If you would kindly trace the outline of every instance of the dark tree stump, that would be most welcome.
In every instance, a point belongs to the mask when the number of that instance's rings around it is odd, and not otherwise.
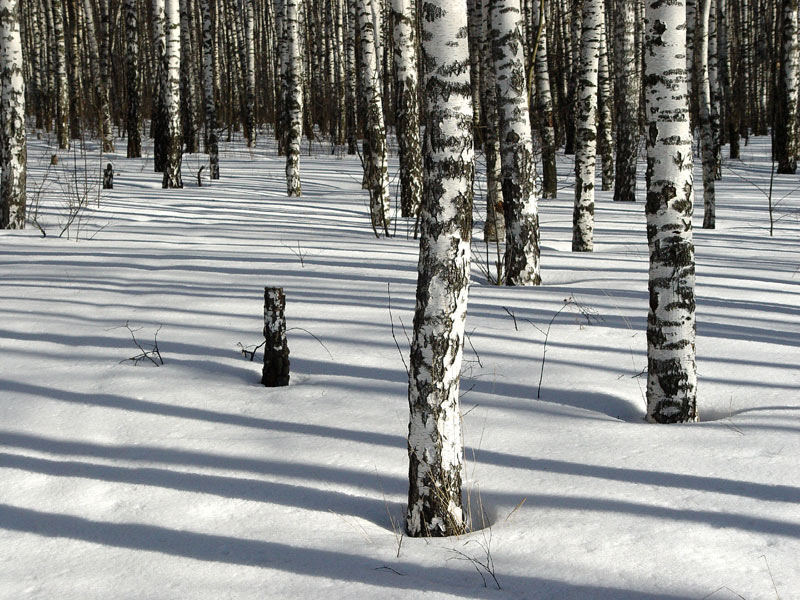
[[[261,383],[268,387],[274,387],[285,386],[289,384],[289,370],[290,366],[288,345],[286,338],[286,326],[284,313],[285,307],[285,296],[282,288],[275,288],[265,287],[264,322],[264,328],[263,332],[266,340],[264,348],[264,364]]]
[[[113,184],[114,172],[112,163],[108,163],[103,173],[103,189],[113,189]]]

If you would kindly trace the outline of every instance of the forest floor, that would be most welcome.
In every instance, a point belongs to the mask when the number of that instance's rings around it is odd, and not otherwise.
[[[87,156],[63,151],[58,165],[50,167],[50,141],[30,135],[30,210],[44,227],[0,234],[0,597],[9,599],[210,598],[447,598],[736,599],[800,599],[800,175],[774,178],[775,232],[770,238],[767,204],[769,181],[768,139],[754,137],[717,183],[717,230],[701,230],[702,201],[696,214],[698,424],[660,427],[644,423],[648,254],[642,203],[612,203],[610,192],[597,192],[594,254],[571,253],[571,157],[560,157],[560,198],[541,202],[542,287],[506,288],[487,284],[484,266],[494,260],[481,239],[482,186],[477,184],[475,239],[462,392],[467,477],[464,492],[475,523],[486,527],[456,539],[408,539],[401,535],[407,484],[407,335],[411,335],[418,246],[405,219],[397,221],[392,239],[374,239],[357,157],[330,155],[322,145],[301,158],[303,197],[286,199],[283,161],[263,134],[256,150],[223,143],[220,181],[197,184],[200,155],[184,158],[184,190],[163,190],[150,159],[124,159],[125,141],[117,140],[115,189],[100,193],[95,180],[101,164],[93,144]],[[269,389],[260,386],[260,351],[251,362],[239,350],[262,342],[263,286],[285,287],[292,373],[290,387]],[[163,364],[131,359],[152,348],[155,335]],[[696,165],[698,199],[702,196],[700,168]],[[390,162],[395,190],[397,160]]]

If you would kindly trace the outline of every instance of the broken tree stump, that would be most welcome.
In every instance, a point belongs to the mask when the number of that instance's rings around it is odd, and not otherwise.
[[[264,335],[265,339],[264,354],[264,363],[261,382],[264,386],[271,387],[285,386],[289,384],[289,351],[286,337],[285,308],[285,296],[282,288],[275,288],[265,287],[264,300]]]
[[[103,173],[103,189],[113,189],[113,184],[114,172],[112,163],[109,162],[106,167]]]

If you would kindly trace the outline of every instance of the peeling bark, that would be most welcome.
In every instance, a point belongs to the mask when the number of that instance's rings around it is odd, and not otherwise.
[[[465,520],[461,496],[463,449],[459,395],[459,381],[467,304],[472,220],[472,181],[474,176],[472,120],[473,116],[469,69],[467,10],[465,0],[425,0],[422,6],[423,61],[427,68],[424,84],[426,99],[426,129],[424,199],[422,208],[416,308],[411,353],[409,389],[410,422],[408,440],[409,462],[409,494],[406,526],[410,536],[447,536],[464,532]]]
[[[652,422],[666,423],[697,420],[695,344],[694,248],[692,238],[693,189],[692,154],[686,62],[684,57],[686,40],[684,0],[665,3],[660,0],[647,0],[646,13],[645,77],[647,128],[647,195],[646,204],[647,228],[650,257],[649,279],[648,350],[647,419]]]

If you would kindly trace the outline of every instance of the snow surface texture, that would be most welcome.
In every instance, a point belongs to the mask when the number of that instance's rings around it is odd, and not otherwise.
[[[769,177],[768,140],[752,139],[741,160],[727,162],[718,190],[717,231],[696,229],[699,425],[659,426],[643,423],[647,257],[643,204],[614,203],[598,189],[594,254],[570,253],[572,216],[571,157],[559,157],[560,199],[541,202],[543,287],[489,287],[478,263],[473,267],[462,392],[467,462],[465,496],[478,523],[481,505],[492,527],[457,539],[401,539],[391,523],[402,523],[407,485],[407,381],[391,332],[387,292],[390,283],[395,334],[405,353],[412,320],[418,249],[400,218],[394,239],[374,239],[358,158],[330,156],[322,146],[301,158],[303,198],[285,198],[284,160],[262,144],[251,154],[239,143],[221,145],[222,180],[196,187],[201,156],[184,157],[184,190],[164,190],[150,160],[129,160],[114,154],[115,188],[90,203],[60,240],[70,182],[74,158],[68,151],[48,173],[39,216],[49,235],[42,239],[35,226],[0,236],[0,598],[411,598],[713,598],[800,598],[800,237],[800,177],[780,176],[775,179],[776,232],[769,238],[766,195]],[[261,352],[249,363],[236,346],[261,343],[263,287],[284,286],[292,371],[290,387],[271,389],[259,385]],[[41,184],[53,149],[31,135],[29,190]],[[128,322],[146,351],[156,330],[164,366],[125,360],[139,353],[124,323]],[[554,321],[549,333],[540,400],[536,400],[544,337],[540,332],[570,296],[593,315],[590,324],[571,302]],[[459,554],[484,562],[488,545],[501,591],[489,575]],[[93,148],[89,161],[98,183],[104,163]],[[486,262],[476,219],[475,261]]]

